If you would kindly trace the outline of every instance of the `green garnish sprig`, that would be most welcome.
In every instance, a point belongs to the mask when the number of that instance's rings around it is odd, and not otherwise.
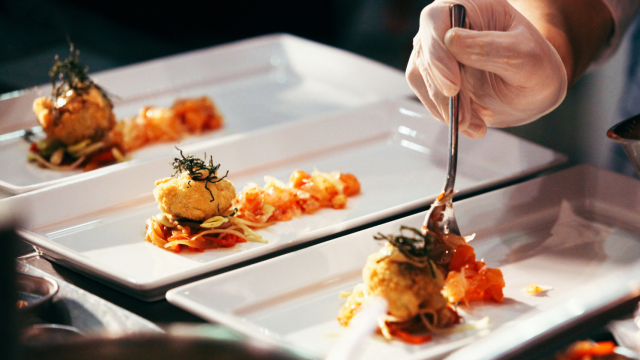
[[[184,157],[182,150],[176,147],[176,149],[180,152],[181,158],[174,158],[173,165],[174,172],[172,176],[176,177],[184,171],[188,172],[191,179],[188,183],[190,186],[191,180],[198,181],[205,181],[205,187],[209,192],[211,196],[211,202],[215,201],[213,194],[208,187],[209,183],[213,184],[221,181],[228,176],[228,172],[222,177],[217,177],[217,172],[220,168],[220,164],[216,165],[213,164],[212,156],[210,156],[208,166],[204,160],[197,158],[191,155]],[[204,157],[206,160],[206,152]]]
[[[57,54],[55,57],[54,63],[49,72],[50,79],[52,86],[51,98],[53,103],[54,111],[58,110],[58,98],[64,96],[70,89],[79,94],[85,93],[92,87],[98,90],[109,104],[113,106],[110,96],[104,89],[92,81],[88,75],[88,67],[84,67],[79,61],[79,50],[74,50],[74,44],[69,41],[70,49],[70,56],[62,61]]]
[[[429,264],[430,269],[433,277],[435,277],[434,263],[429,259],[434,247],[435,240],[432,235],[428,233],[425,235],[418,229],[406,226],[400,226],[400,235],[392,235],[394,234],[385,235],[381,233],[376,234],[373,238],[378,241],[386,240],[411,261],[421,265]]]

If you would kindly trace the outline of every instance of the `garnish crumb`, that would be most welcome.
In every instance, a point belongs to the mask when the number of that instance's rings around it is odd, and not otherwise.
[[[530,284],[524,288],[524,291],[531,295],[537,295],[542,292],[551,290],[554,289],[550,286],[546,286],[540,285]]]

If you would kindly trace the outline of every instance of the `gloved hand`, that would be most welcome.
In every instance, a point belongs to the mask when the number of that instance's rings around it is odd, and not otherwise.
[[[548,113],[559,105],[565,97],[567,89],[567,74],[561,58],[556,50],[526,18],[505,0],[435,0],[432,4],[424,8],[421,14],[419,31],[414,40],[414,48],[407,67],[406,74],[409,85],[435,118],[448,123],[448,97],[454,96],[460,91],[459,131],[472,138],[479,138],[485,135],[487,126],[506,127],[528,123]],[[457,2],[466,8],[466,29],[460,28],[451,29],[449,7]]]

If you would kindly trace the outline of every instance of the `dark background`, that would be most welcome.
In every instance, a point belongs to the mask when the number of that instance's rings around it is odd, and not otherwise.
[[[65,56],[68,52],[67,37],[71,40],[81,52],[80,60],[93,72],[265,34],[285,32],[358,53],[401,69],[405,68],[412,46],[412,39],[418,29],[419,12],[431,1],[401,0],[358,0],[202,1],[126,1],[122,0],[100,1],[56,0],[0,0],[0,94],[48,82],[47,73],[56,53]]]
[[[432,0],[310,0],[182,1],[119,0],[105,1],[55,0],[0,0],[0,94],[49,82],[47,73],[56,54],[68,55],[67,36],[81,52],[80,60],[93,72],[265,34],[285,32],[354,52],[404,70],[412,48],[412,40],[418,30],[420,10]],[[569,155],[569,164],[586,163],[636,176],[620,147],[605,137],[606,130],[625,117],[618,111],[625,83],[629,46],[624,43],[619,53],[603,67],[585,76],[573,86],[563,104],[553,112],[530,124],[508,129],[511,133]]]

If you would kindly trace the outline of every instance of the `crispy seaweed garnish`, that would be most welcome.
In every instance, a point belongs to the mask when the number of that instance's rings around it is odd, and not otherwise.
[[[385,235],[381,233],[374,235],[374,240],[386,240],[411,261],[421,265],[429,264],[430,269],[433,277],[435,277],[435,272],[433,263],[430,258],[431,253],[433,249],[435,240],[432,235],[428,233],[424,235],[417,229],[406,226],[400,226],[400,235],[392,235],[394,234]],[[404,234],[409,231],[409,235]]]
[[[213,164],[212,156],[210,156],[208,166],[204,160],[197,158],[191,155],[184,157],[182,150],[176,147],[176,149],[180,152],[181,158],[175,158],[173,164],[174,172],[172,176],[177,176],[184,171],[188,172],[191,179],[189,185],[191,180],[198,181],[205,181],[205,187],[209,192],[212,199],[210,202],[213,202],[215,199],[212,192],[208,187],[208,183],[216,183],[221,181],[228,176],[228,172],[223,176],[219,178],[217,176],[217,172],[220,168],[220,164],[216,165]],[[206,152],[204,157],[206,160]]]
[[[90,88],[94,88],[98,90],[109,104],[113,106],[110,96],[104,89],[92,81],[88,75],[88,68],[83,66],[79,61],[79,51],[74,49],[73,43],[69,42],[70,48],[70,56],[63,61],[56,54],[53,66],[49,72],[50,79],[52,87],[51,99],[56,112],[58,108],[58,98],[65,95],[70,89],[78,94],[86,93]]]

